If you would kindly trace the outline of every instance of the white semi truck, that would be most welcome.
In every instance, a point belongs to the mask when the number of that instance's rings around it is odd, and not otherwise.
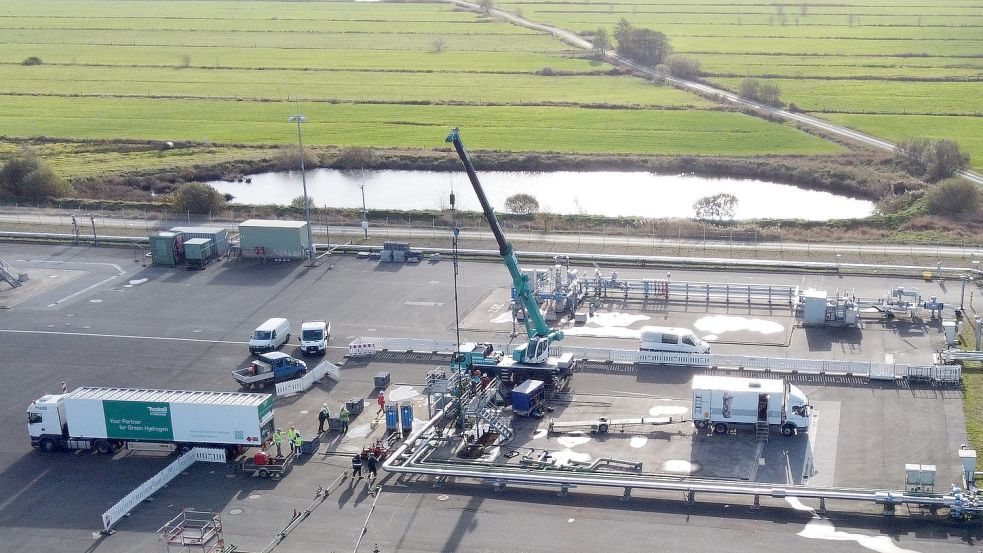
[[[808,431],[811,407],[805,394],[795,386],[778,379],[761,379],[721,376],[695,375],[692,382],[693,400],[692,420],[697,428],[703,430],[712,428],[714,432],[723,434],[733,427],[747,426],[754,427],[766,424],[770,427],[778,427],[784,436],[791,436],[800,431]]]
[[[196,446],[222,447],[228,450],[264,444],[274,431],[273,395],[268,394],[83,387],[66,394],[45,395],[31,403],[27,410],[29,435],[33,446],[47,452],[63,449],[88,449],[108,454],[122,448],[167,451]]]

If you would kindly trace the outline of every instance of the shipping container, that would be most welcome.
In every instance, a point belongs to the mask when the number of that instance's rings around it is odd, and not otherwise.
[[[305,259],[305,253],[309,247],[307,223],[301,221],[260,220],[256,219],[239,223],[241,257],[248,258],[279,259]]]

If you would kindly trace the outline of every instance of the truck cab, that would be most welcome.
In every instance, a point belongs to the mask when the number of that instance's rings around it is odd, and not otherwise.
[[[465,342],[460,345],[459,351],[452,356],[452,368],[469,370],[473,367],[480,366],[496,366],[502,361],[502,354],[499,352],[495,352],[492,344],[488,343],[475,343]]]
[[[28,430],[32,446],[41,448],[46,451],[52,451],[56,449],[62,439],[67,433],[67,429],[64,404],[63,400],[64,395],[47,394],[41,397],[30,404],[27,410],[28,422]]]
[[[783,435],[788,424],[794,424],[797,430],[805,431],[809,428],[811,412],[810,411],[812,407],[808,403],[807,397],[800,389],[793,385],[789,384],[785,400],[785,423],[782,427]]]
[[[326,350],[326,346],[330,335],[330,323],[323,321],[304,321],[302,325],[300,340],[301,350],[306,354],[324,354]]]

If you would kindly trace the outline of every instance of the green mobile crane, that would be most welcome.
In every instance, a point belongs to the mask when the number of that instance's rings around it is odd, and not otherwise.
[[[511,276],[514,289],[525,313],[524,322],[528,338],[527,343],[521,345],[514,350],[512,357],[514,361],[528,365],[546,365],[551,344],[564,338],[561,330],[549,327],[541,313],[529,277],[521,272],[518,260],[512,246],[506,239],[498,220],[483,191],[473,165],[462,141],[459,130],[455,127],[446,138],[446,142],[453,143],[458,154],[463,163],[480,203],[485,217],[489,224],[499,247],[499,252]],[[472,365],[487,365],[479,360],[473,360],[463,352],[458,352],[458,364],[465,364],[460,368],[468,368]]]

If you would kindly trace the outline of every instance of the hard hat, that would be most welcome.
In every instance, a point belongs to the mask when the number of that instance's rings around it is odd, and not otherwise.
[[[322,407],[327,408],[328,406],[328,405],[325,401],[322,405]]]

